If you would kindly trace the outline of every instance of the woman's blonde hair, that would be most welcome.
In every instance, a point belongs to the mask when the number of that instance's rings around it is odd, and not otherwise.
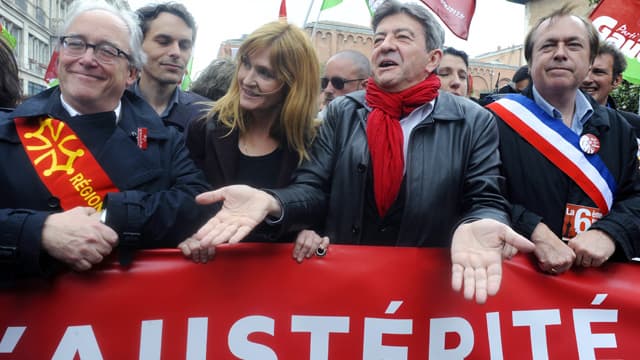
[[[297,152],[301,161],[307,157],[307,148],[315,134],[317,109],[320,86],[319,62],[315,51],[307,34],[294,25],[278,21],[263,25],[248,36],[241,45],[236,56],[240,58],[261,49],[269,48],[269,57],[276,78],[283,81],[284,101],[280,115],[271,128],[271,134],[278,140],[287,144],[289,148]],[[215,103],[207,117],[212,118],[217,114],[218,120],[233,131],[237,128],[242,135],[246,131],[248,123],[251,119],[248,113],[240,108],[240,89],[237,77],[242,62],[238,61],[231,85],[227,93]]]

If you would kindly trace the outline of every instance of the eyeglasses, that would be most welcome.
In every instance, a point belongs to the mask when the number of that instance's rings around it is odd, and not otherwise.
[[[114,46],[105,42],[98,44],[91,44],[77,36],[62,36],[60,39],[60,43],[67,54],[74,57],[79,57],[85,54],[88,48],[93,48],[94,56],[100,63],[107,64],[112,64],[120,57],[122,57],[129,61],[131,60],[130,56],[125,52]]]
[[[346,83],[365,80],[365,79],[362,78],[358,79],[353,79],[349,80],[338,77],[331,77],[330,79],[322,76],[321,81],[321,87],[323,91],[328,85],[330,81],[332,85],[335,89],[340,90],[342,90],[344,87]]]

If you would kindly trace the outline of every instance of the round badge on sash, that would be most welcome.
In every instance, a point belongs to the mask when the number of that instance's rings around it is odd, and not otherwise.
[[[599,140],[595,135],[591,134],[585,134],[580,137],[579,143],[581,150],[587,154],[594,154],[598,152],[600,148],[600,144]]]

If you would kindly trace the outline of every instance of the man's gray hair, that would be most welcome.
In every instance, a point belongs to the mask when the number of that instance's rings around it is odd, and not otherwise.
[[[436,49],[440,49],[443,47],[445,34],[443,29],[432,14],[425,6],[414,3],[401,3],[395,0],[387,0],[380,5],[376,10],[372,19],[372,27],[374,32],[383,19],[389,16],[403,13],[410,16],[420,23],[424,27],[426,42],[426,48],[428,51]]]
[[[88,11],[101,10],[111,13],[121,19],[125,24],[129,32],[129,44],[130,66],[140,70],[146,61],[146,56],[142,50],[142,33],[138,25],[137,16],[131,11],[123,9],[119,9],[110,4],[102,0],[80,0],[74,2],[68,13],[66,21],[60,29],[59,36],[64,36],[72,23],[78,16]],[[58,43],[58,47],[61,45]]]

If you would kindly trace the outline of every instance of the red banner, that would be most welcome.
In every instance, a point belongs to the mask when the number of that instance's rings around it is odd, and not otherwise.
[[[465,300],[451,289],[449,256],[446,250],[355,246],[331,246],[327,255],[297,264],[291,258],[291,244],[243,244],[219,248],[216,258],[207,265],[190,263],[174,250],[143,251],[128,270],[111,263],[89,273],[65,273],[48,283],[36,281],[0,294],[0,359],[261,359],[636,359],[640,351],[637,335],[640,330],[640,269],[633,264],[609,264],[602,268],[577,271],[555,277],[539,273],[524,256],[505,262],[503,283],[499,294],[482,306]]]
[[[627,68],[623,75],[624,79],[635,84],[640,84],[640,23],[637,16],[640,12],[640,0],[601,0],[590,16],[590,18],[598,31],[601,39],[610,43],[616,47],[625,55],[627,62]]]
[[[475,11],[475,0],[420,0],[425,4],[436,14],[451,31],[453,34],[462,39],[467,40],[471,21]]]

